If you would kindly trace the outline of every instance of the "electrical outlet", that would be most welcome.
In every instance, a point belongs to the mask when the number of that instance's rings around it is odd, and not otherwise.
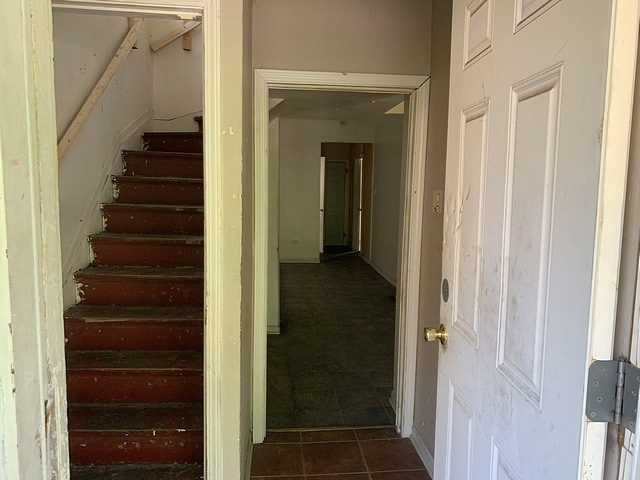
[[[443,205],[443,190],[433,190],[432,197],[432,209],[434,213],[438,214],[442,212],[443,210],[442,203]]]

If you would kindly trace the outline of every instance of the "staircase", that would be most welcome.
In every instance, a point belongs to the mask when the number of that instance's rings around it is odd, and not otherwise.
[[[189,480],[203,478],[203,361],[204,243],[202,133],[145,133],[145,151],[123,151],[123,175],[114,177],[114,203],[103,205],[104,231],[89,237],[94,259],[90,266],[75,273],[79,303],[65,313],[65,323],[71,480],[107,479],[136,480],[174,479]]]

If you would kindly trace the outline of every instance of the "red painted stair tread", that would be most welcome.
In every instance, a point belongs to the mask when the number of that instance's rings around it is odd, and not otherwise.
[[[130,306],[76,305],[65,311],[65,318],[83,320],[89,322],[110,322],[114,321],[125,322],[131,322],[142,321],[146,322],[181,321],[198,321],[202,322],[204,318],[204,307],[164,307]]]
[[[94,351],[68,350],[66,354],[67,371],[87,371],[91,370],[112,371],[132,370],[137,371],[169,371],[182,372],[188,370],[201,372],[203,368],[203,353],[199,351],[188,350],[178,351],[159,351],[117,350]]]
[[[68,412],[70,431],[87,430],[120,431],[170,430],[186,430],[203,431],[203,405],[199,403],[133,403],[107,404],[70,404]]]

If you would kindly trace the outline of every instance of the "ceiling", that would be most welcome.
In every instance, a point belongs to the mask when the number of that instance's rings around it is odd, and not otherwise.
[[[405,96],[400,94],[385,94],[375,93],[323,91],[270,89],[271,115],[288,118],[298,118],[351,121],[360,120],[378,120],[401,121],[403,114],[384,114],[389,110],[403,102]]]

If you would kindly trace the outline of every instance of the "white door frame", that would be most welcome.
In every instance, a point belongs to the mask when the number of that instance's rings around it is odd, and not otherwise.
[[[596,240],[594,248],[594,260],[590,317],[591,341],[588,352],[587,364],[597,360],[608,360],[612,359],[614,338],[626,190],[627,169],[629,158],[631,127],[638,41],[638,23],[640,16],[640,0],[614,0],[612,12],[605,112],[601,134],[602,156],[599,185]],[[603,478],[607,424],[584,421],[583,426],[583,474],[581,478],[594,479]]]
[[[223,320],[229,307],[217,287],[222,283],[219,279],[237,276],[236,272],[228,273],[229,264],[224,262],[223,234],[227,222],[220,213],[230,201],[220,194],[224,185],[231,183],[225,177],[226,170],[223,165],[221,149],[224,140],[221,126],[221,24],[220,5],[222,0],[51,0],[53,10],[74,13],[177,18],[186,19],[202,18],[203,22],[203,42],[208,47],[203,49],[203,109],[207,124],[204,134],[204,143],[205,215],[205,307],[206,315],[204,340],[205,448],[205,479],[230,478],[224,464],[234,464],[230,456],[225,463],[225,455],[238,457],[237,441],[238,419],[230,415],[224,415],[224,404],[238,404],[239,398],[223,402],[223,395],[228,396],[237,382],[234,368],[225,369],[225,358],[221,346],[226,335],[226,328],[236,328]],[[37,103],[55,111],[55,101],[52,89],[45,89]],[[57,176],[53,176],[46,188],[57,192]],[[57,280],[61,292],[62,276]],[[58,364],[65,364],[63,357]],[[232,388],[226,388],[228,382]]]
[[[266,434],[267,297],[268,235],[269,192],[268,159],[269,88],[282,89],[352,91],[406,94],[410,96],[407,159],[403,174],[403,218],[401,234],[401,249],[396,314],[399,330],[397,363],[395,367],[396,425],[403,437],[410,436],[413,425],[418,321],[419,283],[427,134],[429,90],[429,77],[423,76],[272,70],[256,69],[254,83],[254,156],[254,340],[253,363],[253,443],[262,443]]]

